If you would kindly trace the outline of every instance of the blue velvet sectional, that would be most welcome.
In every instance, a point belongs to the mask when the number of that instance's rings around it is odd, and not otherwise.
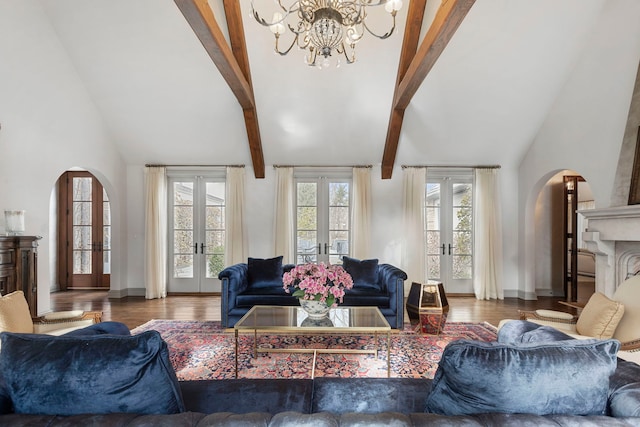
[[[446,348],[435,379],[393,378],[246,379],[178,382],[169,361],[167,345],[156,331],[148,331],[134,336],[91,330],[88,336],[77,335],[60,337],[4,333],[0,334],[0,426],[60,427],[65,426],[260,426],[265,427],[322,426],[537,426],[640,426],[640,365],[615,358],[619,343],[614,340],[572,340],[523,323],[516,323],[499,333],[498,342],[485,343],[463,340],[453,342]]]
[[[226,268],[218,275],[222,282],[221,309],[222,327],[232,327],[255,305],[297,306],[299,301],[283,289],[282,274],[295,266],[292,264],[282,266],[282,257],[267,259],[249,258],[247,263],[241,263]],[[393,329],[402,329],[404,316],[404,282],[407,278],[406,273],[390,264],[378,264],[378,260],[360,260],[344,257],[343,264],[345,270],[351,274],[354,282],[354,287],[346,292],[342,306],[377,306]]]

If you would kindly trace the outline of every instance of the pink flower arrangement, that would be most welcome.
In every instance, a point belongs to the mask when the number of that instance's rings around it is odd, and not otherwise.
[[[292,296],[309,300],[314,300],[324,302],[330,307],[336,307],[338,301],[342,304],[345,290],[353,288],[353,281],[351,275],[345,271],[343,267],[339,265],[331,265],[327,266],[322,262],[318,264],[309,263],[298,265],[288,272],[284,273],[283,278],[283,287],[288,294],[290,292],[290,288],[293,284],[295,290],[292,294]]]

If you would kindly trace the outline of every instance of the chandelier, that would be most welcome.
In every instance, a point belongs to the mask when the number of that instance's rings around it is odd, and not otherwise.
[[[394,32],[396,25],[395,19],[397,11],[402,7],[402,0],[295,0],[289,7],[283,6],[283,0],[274,0],[278,8],[269,22],[261,17],[254,7],[255,0],[252,0],[251,4],[253,17],[261,24],[268,27],[275,36],[275,52],[283,56],[288,54],[294,46],[309,50],[304,59],[307,65],[325,68],[331,64],[329,59],[334,51],[338,56],[343,55],[347,63],[352,63],[356,61],[355,48],[366,32],[380,39],[386,39]],[[368,8],[382,5],[392,18],[392,26],[386,33],[379,35],[372,31],[366,23]],[[280,37],[288,30],[294,38],[286,49],[281,50],[279,45]],[[341,61],[338,57],[335,64],[339,66]]]

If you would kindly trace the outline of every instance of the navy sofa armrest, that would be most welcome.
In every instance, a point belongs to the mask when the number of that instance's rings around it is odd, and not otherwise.
[[[390,325],[392,328],[403,329],[404,297],[404,282],[407,278],[407,274],[399,268],[389,264],[378,264],[378,283],[383,291],[386,292],[389,298],[389,306],[393,309],[396,314],[396,325]]]
[[[236,298],[238,294],[246,290],[248,286],[248,264],[244,263],[239,263],[226,268],[219,273],[218,277],[221,281],[221,309],[222,317],[221,322],[223,327],[229,327],[228,314],[230,311],[236,307]]]

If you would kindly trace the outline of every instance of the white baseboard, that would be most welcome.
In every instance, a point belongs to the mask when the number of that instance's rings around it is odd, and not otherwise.
[[[143,288],[126,288],[128,289],[116,290],[108,290],[108,298],[113,299],[119,299],[124,298],[130,296],[139,296],[144,297],[146,294],[146,290]]]

